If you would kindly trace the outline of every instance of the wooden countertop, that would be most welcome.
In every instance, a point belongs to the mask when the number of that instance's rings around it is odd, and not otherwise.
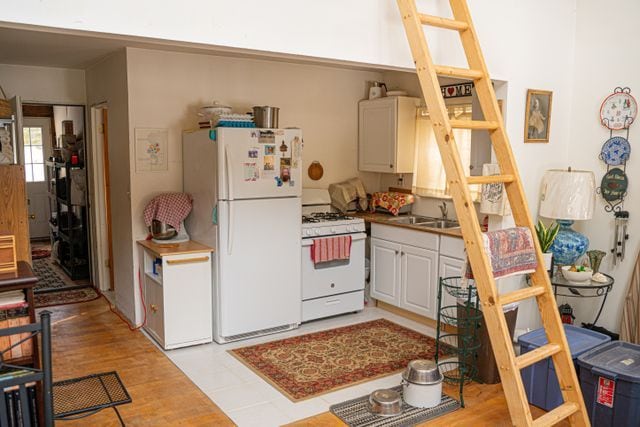
[[[196,253],[207,252],[214,252],[213,248],[192,240],[180,243],[173,243],[167,242],[167,244],[159,244],[155,243],[151,240],[140,240],[136,242],[141,246],[147,249],[153,253],[158,257]]]
[[[462,238],[462,233],[459,227],[455,228],[445,229],[427,227],[408,224],[403,224],[388,220],[397,217],[382,213],[358,212],[350,215],[361,218],[368,222],[377,223],[392,226],[406,228],[419,231],[432,233],[454,237]]]

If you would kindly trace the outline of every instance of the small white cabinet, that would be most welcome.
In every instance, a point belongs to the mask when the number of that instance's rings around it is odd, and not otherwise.
[[[400,244],[371,237],[371,271],[370,275],[371,285],[371,296],[379,300],[395,305],[399,305],[400,301],[400,251],[402,247]]]
[[[212,249],[204,245],[191,241],[172,246],[158,245],[149,241],[140,241],[141,276],[143,283],[146,318],[145,331],[150,335],[165,349],[170,349],[211,342],[212,334]]]
[[[439,235],[378,224],[372,224],[371,255],[371,296],[379,300],[430,318],[435,318],[437,303],[438,257],[438,249]]]
[[[409,246],[402,246],[401,255],[401,296],[400,307],[433,319],[436,315],[437,306],[436,302],[438,273],[437,267],[438,257],[437,251]]]
[[[364,100],[359,103],[359,171],[391,173],[413,173],[415,149],[416,108],[419,104],[419,98],[395,96],[393,97],[385,97],[373,100]]]

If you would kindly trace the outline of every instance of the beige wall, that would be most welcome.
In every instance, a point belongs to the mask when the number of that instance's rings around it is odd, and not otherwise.
[[[23,102],[28,101],[46,103],[71,104],[85,104],[85,70],[16,65],[0,64],[0,82],[8,98],[15,96],[20,96]]]
[[[121,310],[128,313],[120,298],[138,299],[133,272],[137,271],[137,260],[131,251],[131,245],[148,234],[141,215],[145,205],[154,196],[162,192],[182,191],[182,131],[196,126],[198,108],[215,100],[230,105],[238,112],[250,111],[253,105],[271,105],[280,107],[280,127],[297,126],[303,129],[304,140],[303,167],[305,171],[311,161],[318,160],[323,164],[325,173],[320,181],[312,181],[305,175],[302,185],[325,189],[329,184],[358,175],[357,166],[357,103],[366,93],[367,81],[380,79],[381,73],[277,62],[128,48],[125,61],[121,54],[87,71],[89,103],[109,98],[110,106],[110,133],[111,153],[111,164],[118,170],[117,185],[113,181],[114,192],[120,192],[117,206],[113,196],[114,228],[119,230],[114,237],[119,246],[113,248],[116,255],[116,292]],[[134,141],[136,128],[163,128],[169,131],[169,168],[167,172],[135,172]],[[116,113],[111,103],[117,101],[119,114],[126,111],[122,90],[128,91],[129,117],[127,147],[111,133]],[[377,183],[377,174],[362,174],[366,182]],[[130,180],[131,199],[124,196]],[[108,97],[111,92],[118,92],[116,97]],[[127,117],[121,117],[118,123],[124,123]],[[130,213],[129,224],[123,224]],[[122,73],[126,66],[126,82]],[[126,133],[119,129],[122,139]],[[139,311],[135,320],[141,319]]]
[[[132,238],[132,232],[129,165],[130,159],[129,134],[128,130],[129,114],[127,84],[127,61],[125,49],[109,56],[86,70],[87,96],[88,109],[95,104],[106,103],[108,110],[109,153],[111,193],[111,209],[113,244],[116,303],[121,311],[131,320],[138,320],[134,314],[135,301],[139,298],[135,285],[137,281],[133,265],[134,242]]]
[[[304,173],[303,186],[326,188],[329,184],[357,175],[357,102],[365,96],[366,81],[380,78],[380,73],[287,63],[135,49],[128,49],[129,91],[131,110],[130,134],[134,134],[135,128],[165,128],[169,130],[169,171],[165,173],[136,173],[132,169],[132,201],[134,216],[134,235],[142,238],[146,233],[142,220],[142,210],[149,199],[157,193],[182,190],[181,131],[195,126],[197,109],[214,99],[231,106],[238,112],[250,111],[253,105],[271,105],[280,107],[280,127],[295,126],[302,128],[304,137],[303,170],[315,159],[324,165],[324,177],[318,181],[311,181]]]

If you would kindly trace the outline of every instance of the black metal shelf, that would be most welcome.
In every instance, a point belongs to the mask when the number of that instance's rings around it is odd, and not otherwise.
[[[73,165],[68,162],[47,161],[47,178],[50,185],[49,194],[51,209],[52,217],[49,221],[52,239],[60,242],[57,256],[64,271],[74,280],[89,278],[89,271],[87,219],[87,211],[85,206],[70,203],[71,191],[71,169],[83,169],[78,165]],[[50,223],[55,215],[56,225]]]
[[[438,296],[436,350],[436,360],[446,382],[459,385],[460,403],[464,408],[463,386],[477,377],[478,372],[476,360],[478,350],[481,346],[478,333],[482,316],[479,306],[476,287],[473,279],[466,280],[460,277],[448,277],[439,279]],[[444,305],[445,293],[456,299],[456,305]],[[444,355],[445,359],[439,356],[441,347],[448,350]]]

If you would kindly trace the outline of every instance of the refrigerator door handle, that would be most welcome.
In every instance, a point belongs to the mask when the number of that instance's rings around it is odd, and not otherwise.
[[[228,202],[228,232],[227,251],[228,255],[232,255],[233,250],[234,230],[234,214],[233,203]]]
[[[233,191],[233,179],[234,175],[232,169],[232,165],[231,156],[228,145],[225,145],[224,148],[225,153],[226,171],[227,197],[228,200],[234,200]]]

